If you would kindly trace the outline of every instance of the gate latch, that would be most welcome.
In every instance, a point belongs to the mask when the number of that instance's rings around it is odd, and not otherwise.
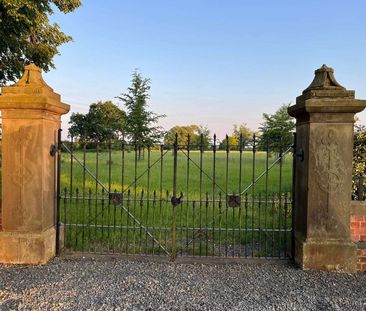
[[[183,196],[182,192],[180,196],[180,197],[177,198],[173,196],[171,199],[171,202],[173,206],[177,206],[177,205],[181,204]]]

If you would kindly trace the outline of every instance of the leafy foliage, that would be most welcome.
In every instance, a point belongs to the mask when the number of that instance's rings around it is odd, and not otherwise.
[[[102,141],[108,141],[123,138],[125,134],[126,113],[110,101],[103,102],[99,101],[90,105],[88,114],[77,113],[73,113],[70,118],[70,122],[69,135],[79,139],[81,141],[91,141],[95,142]]]
[[[248,141],[252,139],[253,135],[253,131],[244,123],[238,126],[235,123],[233,127],[233,132],[231,136],[227,136],[227,138],[223,139],[219,145],[219,149],[223,150],[229,147],[230,150],[236,150],[239,148],[240,142],[240,136],[242,136],[242,143],[244,144]]]
[[[24,64],[34,63],[45,71],[55,67],[51,59],[58,53],[58,46],[64,43],[68,42],[73,39],[62,32],[57,24],[50,24],[48,16],[53,14],[53,7],[57,7],[62,13],[67,13],[72,11],[81,5],[80,0],[24,0],[20,1],[12,0],[0,0],[0,85],[10,81],[14,81],[19,78],[24,68]]]
[[[149,92],[151,83],[150,79],[143,78],[140,73],[135,71],[132,76],[131,86],[128,88],[127,93],[124,93],[117,97],[123,102],[127,110],[126,131],[128,137],[132,143],[136,144],[140,147],[145,147],[150,146],[159,141],[163,135],[163,132],[160,126],[156,125],[160,118],[164,117],[164,115],[159,115],[147,110],[148,106],[147,101],[149,98]]]
[[[169,145],[173,145],[175,141],[175,136],[177,133],[178,139],[178,145],[188,145],[188,136],[190,145],[192,148],[199,147],[202,143],[203,149],[208,149],[210,142],[210,131],[206,128],[202,126],[196,125],[190,125],[186,126],[175,126],[168,130],[164,137],[164,144]]]
[[[353,174],[356,178],[353,182],[353,189],[354,197],[357,197],[357,192],[359,184],[358,178],[363,177],[363,186],[366,191],[366,126],[360,125],[356,125],[354,133],[354,139],[353,162]]]
[[[261,125],[260,130],[261,134],[261,138],[259,142],[259,148],[264,149],[268,141],[269,147],[269,151],[279,152],[281,147],[291,145],[293,140],[293,132],[295,128],[295,123],[292,117],[290,117],[287,111],[289,104],[283,104],[273,115],[265,113],[263,115],[264,122]]]

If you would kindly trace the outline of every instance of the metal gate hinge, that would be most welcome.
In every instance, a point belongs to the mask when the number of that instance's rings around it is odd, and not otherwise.
[[[298,153],[296,155],[299,159],[300,157],[300,161],[303,162],[304,160],[304,150],[301,148],[300,148]]]
[[[56,155],[57,149],[55,144],[52,144],[50,147],[50,155],[53,157]]]

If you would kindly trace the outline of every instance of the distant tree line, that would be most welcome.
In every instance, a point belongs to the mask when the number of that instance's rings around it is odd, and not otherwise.
[[[182,126],[175,126],[164,132],[157,122],[165,115],[158,115],[148,109],[148,102],[151,81],[142,77],[140,73],[133,72],[131,85],[126,92],[117,97],[124,105],[125,111],[111,101],[92,103],[87,114],[77,113],[72,113],[70,120],[69,136],[82,143],[111,142],[121,140],[138,146],[140,157],[140,151],[147,147],[162,143],[167,146],[173,146],[177,140],[178,146],[188,146],[192,149],[199,149],[206,150],[214,148],[218,150],[241,150],[252,148],[277,152],[292,143],[295,124],[287,112],[288,105],[283,105],[273,114],[263,113],[263,121],[257,133],[252,130],[244,123],[234,126],[231,134],[220,140],[213,136],[207,127],[194,124]]]

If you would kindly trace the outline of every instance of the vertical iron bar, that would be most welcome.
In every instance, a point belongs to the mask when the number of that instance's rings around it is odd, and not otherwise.
[[[184,238],[183,225],[183,200],[181,200],[180,203],[180,216],[179,214],[180,220],[180,228],[179,245],[181,250],[180,252],[182,257],[183,253],[183,242]],[[180,197],[183,198],[183,194],[184,193],[180,192]]]
[[[80,189],[76,188],[75,193],[75,227],[75,247],[77,250],[78,244],[78,231],[79,223],[78,219],[79,213],[79,190]]]
[[[246,191],[245,196],[245,239],[244,237],[245,243],[245,257],[249,256],[248,255],[247,249],[248,243],[248,194]]]
[[[251,214],[252,220],[252,236],[251,255],[253,258],[254,254],[254,228],[255,208],[255,199],[254,201],[255,195],[255,174],[256,154],[256,136],[257,135],[253,134],[253,138],[252,155],[252,216]]]
[[[142,221],[143,217],[143,209],[144,191],[142,188],[141,192],[140,203],[140,213],[139,213],[141,221]],[[139,235],[139,253],[141,256],[142,250],[142,224],[140,224]]]
[[[189,213],[189,192],[190,172],[190,136],[188,133],[187,138],[187,162],[186,181],[186,244],[188,248],[189,238]],[[193,233],[194,231],[194,222],[193,224]]]
[[[91,219],[91,190],[89,187],[88,196],[88,228],[88,252],[90,252],[91,242],[91,225],[90,227]]]
[[[268,201],[269,199],[268,194],[268,190],[269,170],[269,143],[268,136],[265,140],[266,160],[266,164],[265,187],[265,223],[264,228],[267,229],[267,221],[268,205]],[[265,234],[265,242],[264,240],[265,248],[265,255],[267,258],[267,243],[268,245],[267,238],[267,234]]]
[[[177,162],[178,142],[178,135],[176,132],[175,137],[175,139],[173,147],[173,192],[172,197],[174,201],[172,202],[173,212],[172,236],[172,246],[171,261],[174,261],[176,258],[176,215],[176,209],[177,189]]]
[[[70,154],[70,194],[69,192],[70,198],[70,224],[74,223],[73,222],[72,204],[73,186],[73,164],[74,156],[73,151],[74,153],[73,137],[71,137]],[[70,225],[69,236],[70,243],[72,243],[72,235],[73,227],[71,226]]]
[[[113,206],[113,240],[112,249],[112,253],[115,253],[116,234],[117,216],[116,210],[117,206],[117,202],[115,201],[112,202]],[[114,198],[117,198],[117,189],[115,189],[114,192]],[[121,208],[120,208],[121,210],[123,209]]]
[[[357,196],[357,200],[362,201],[364,200],[364,195],[363,176],[359,175],[357,179],[358,179]]]
[[[168,227],[170,232],[169,223],[170,225],[169,219],[170,203],[169,196],[169,192],[170,191],[166,190],[166,196],[164,202],[165,200],[165,209],[164,207],[165,213],[164,227],[165,235],[165,247],[169,246],[168,245]]]
[[[111,201],[109,197],[110,195],[110,191],[108,191],[107,196],[108,194],[107,207],[107,221],[108,219],[107,228],[107,251],[109,254],[110,250],[110,245],[111,239],[110,241],[111,236],[110,235],[111,219],[110,205],[111,207]]]
[[[110,237],[111,239],[110,232],[110,211],[111,201],[110,197],[111,191],[111,187],[112,169],[112,156],[111,143],[109,140],[108,147],[108,232],[108,252],[110,252]]]
[[[74,156],[73,151],[74,153],[73,137],[71,137],[70,154],[70,193],[74,192],[73,191],[73,164]]]
[[[215,254],[215,210],[216,206],[215,202],[216,198],[215,192],[216,188],[216,138],[217,140],[216,134],[214,134],[213,139],[213,171],[212,190],[212,241],[213,239],[212,248],[212,256],[216,255]]]
[[[206,229],[205,231],[206,233],[206,254],[204,255],[208,256],[208,246],[209,242],[208,233],[208,215],[209,199],[209,195],[207,191],[206,194],[206,208],[205,213],[206,211],[205,218],[206,226],[205,224]]]
[[[105,212],[104,214],[105,208],[105,204],[104,200],[105,192],[104,187],[102,187],[101,194],[101,218],[102,216],[101,223],[101,244],[103,251],[104,249],[104,244],[105,246],[104,239],[104,220]]]
[[[147,197],[146,195],[147,201],[147,208],[146,212],[145,223],[148,228],[149,224],[149,220],[150,204],[150,177],[151,153],[151,149],[149,145],[147,151],[148,152],[147,167],[148,165],[147,178]],[[146,230],[145,239],[145,253],[148,254],[147,243],[148,245],[148,230]],[[153,234],[155,235],[155,233],[153,230]]]
[[[272,257],[276,256],[275,255],[275,236],[274,234],[275,230],[274,226],[275,218],[275,194],[272,194]]]
[[[291,256],[293,260],[295,256],[295,234],[294,230],[295,226],[295,207],[296,189],[295,185],[296,181],[296,164],[297,156],[296,158],[297,150],[297,137],[296,133],[297,132],[293,133],[293,157],[292,178],[292,205],[291,203],[292,209],[292,221],[291,228],[292,226],[291,235]]]
[[[155,222],[156,206],[156,190],[154,190],[153,193],[153,211],[152,226],[152,230],[155,236]],[[155,252],[155,239],[152,239],[152,253],[154,256]]]
[[[194,199],[192,203],[193,215],[193,222],[192,239],[193,242],[192,246],[193,250],[192,248],[192,255],[195,256],[195,208],[196,202]]]
[[[108,193],[111,193],[111,186],[112,170],[112,155],[111,142],[109,142],[108,145]]]
[[[200,137],[200,143],[199,147],[200,151],[200,163],[199,170],[200,168],[199,183],[199,196],[200,200],[199,205],[199,210],[200,208],[199,215],[200,215],[199,222],[200,231],[199,238],[199,256],[202,256],[202,189],[203,165],[203,135],[201,132]]]
[[[83,205],[82,203],[83,208],[82,217],[82,225],[83,223],[82,230],[82,251],[84,250],[84,246],[85,230],[85,211],[86,207],[85,204],[85,200],[86,192],[85,194],[86,178],[86,168],[85,170],[86,164],[86,145],[84,141],[83,146],[83,171],[82,194],[82,199]]]
[[[236,230],[235,221],[235,208],[232,208],[232,221],[231,225],[232,235],[232,257],[236,256],[235,255],[235,228]],[[235,192],[233,194],[235,197]]]
[[[285,195],[284,212],[285,212],[284,219],[284,258],[286,257],[287,251],[287,224],[288,206],[288,194],[286,191]]]
[[[121,195],[121,205],[124,206],[124,193],[125,173],[125,142],[126,141],[122,140],[121,145]],[[121,227],[120,232],[121,238],[120,236],[121,248],[121,252],[122,250],[123,244],[123,240],[127,241],[127,235],[125,239],[123,239],[123,228],[124,224],[123,215],[123,208],[120,208],[120,223]],[[127,214],[125,218],[126,220],[126,225],[128,228],[128,218]]]
[[[98,243],[97,235],[98,229],[97,231],[98,219],[98,188],[99,170],[99,143],[97,143],[96,146],[96,174],[95,193],[95,215],[94,226],[95,224],[94,231],[95,241],[94,252],[96,252],[96,248]]]
[[[226,158],[225,177],[225,194],[227,197],[228,193],[228,186],[229,178],[228,174],[229,166],[229,139],[227,133],[226,135]],[[225,202],[225,247],[225,257],[229,256],[228,255],[228,204],[226,199]]]
[[[67,247],[69,241],[67,237],[68,237],[68,230],[70,229],[70,225],[68,229],[67,218],[68,220],[67,213],[68,212],[67,205],[67,187],[65,187],[64,190],[64,198],[63,202],[64,206],[64,233],[65,243],[65,247]]]
[[[127,220],[126,237],[126,244],[125,248],[126,250],[126,254],[129,254],[130,252],[130,247],[129,243],[130,239],[129,240],[130,229],[129,231],[130,225],[130,201],[131,191],[132,190],[128,189],[127,194]]]
[[[259,193],[258,198],[258,254],[260,258],[261,256],[261,251],[262,247],[261,242],[261,210],[262,198],[261,193]]]
[[[278,226],[278,230],[279,228],[278,235],[278,254],[280,258],[281,256],[281,232],[282,234],[281,227],[281,218],[282,198],[282,184],[283,156],[283,141],[281,136],[280,141],[280,152],[279,157],[280,155],[279,168],[280,172],[279,173],[279,203]]]
[[[134,186],[133,211],[133,215],[135,216],[133,219],[133,254],[137,253],[136,252],[136,223],[135,219],[136,215],[136,211],[137,205],[136,207],[137,195],[137,170],[138,152],[138,148],[140,148],[140,146],[138,146],[136,140],[135,143],[135,151],[134,174]]]
[[[219,207],[219,234],[218,232],[219,238],[219,255],[221,258],[221,239],[222,223],[222,195],[220,190],[219,195],[219,203],[218,201]]]
[[[159,225],[160,229],[159,236],[159,240],[162,241],[162,234],[163,226],[162,228],[163,222],[162,208],[163,198],[163,169],[164,153],[163,155],[164,149],[164,145],[160,145],[160,187],[159,209]]]
[[[241,201],[242,191],[242,166],[243,146],[243,137],[242,133],[240,133],[239,142],[239,188],[238,188],[240,199]],[[239,240],[239,244],[238,257],[241,257],[242,247],[242,243],[241,238],[242,230],[241,226],[242,218],[242,204],[240,204],[239,209],[239,215],[238,219],[239,223],[239,232],[238,236]]]
[[[59,256],[61,252],[60,237],[61,209],[61,176],[61,150],[62,146],[61,137],[61,129],[58,129],[57,140],[57,168],[56,186],[57,198],[56,205],[56,255]]]

